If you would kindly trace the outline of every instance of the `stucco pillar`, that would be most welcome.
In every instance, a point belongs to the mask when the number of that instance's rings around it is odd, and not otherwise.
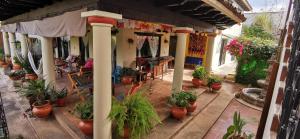
[[[6,32],[2,32],[3,42],[3,47],[5,55],[6,56],[10,56],[10,51],[8,37],[8,33]]]
[[[93,46],[94,78],[93,76],[94,83],[93,104],[94,108],[93,131],[93,139],[112,139],[111,132],[111,122],[108,118],[111,109],[112,89],[112,64],[111,57],[112,53],[111,48],[111,27],[116,24],[116,19],[122,19],[122,15],[100,11],[89,11],[87,12],[83,12],[81,16],[84,17],[88,17],[88,23],[90,23],[92,27],[93,37]]]
[[[15,37],[15,33],[8,32],[10,33],[8,33],[9,39],[10,51],[11,53],[10,54],[13,65],[15,63],[14,59],[15,55],[16,41]]]
[[[55,86],[55,71],[54,60],[53,47],[52,42],[52,38],[44,37],[40,37],[41,39],[42,53],[43,71],[43,77],[45,80],[47,86],[50,82],[51,85]]]
[[[206,72],[211,72],[212,68],[212,60],[213,56],[214,44],[216,34],[208,34],[207,43],[207,49],[206,56],[205,69],[208,71]]]
[[[172,92],[174,93],[178,92],[182,90],[183,75],[185,58],[185,51],[187,43],[187,40],[188,34],[192,32],[193,30],[192,28],[182,27],[177,27],[179,28],[175,28],[175,32],[177,36],[177,42],[176,49],[175,62],[174,71],[172,88]]]
[[[25,34],[20,34],[20,38],[21,48],[21,53],[23,57],[27,57],[28,52],[27,39],[27,35]]]

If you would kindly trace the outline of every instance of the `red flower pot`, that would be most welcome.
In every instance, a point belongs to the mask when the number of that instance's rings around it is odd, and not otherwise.
[[[4,63],[0,66],[2,66],[2,68],[7,69],[9,65],[6,63]]]
[[[187,112],[191,113],[195,111],[197,107],[197,103],[195,101],[193,102],[189,102],[189,104],[187,108]]]
[[[213,83],[211,86],[212,90],[216,91],[220,90],[222,86],[221,83]]]
[[[193,78],[192,81],[193,85],[196,87],[201,87],[199,86],[203,85],[203,80],[197,78]]]
[[[186,115],[187,113],[187,109],[185,107],[181,107],[173,106],[171,110],[171,113],[174,118],[179,120],[183,119]]]
[[[56,101],[56,106],[59,107],[64,107],[65,105],[65,98],[58,98]]]
[[[131,76],[124,76],[121,78],[121,82],[124,84],[131,84],[133,80],[133,77]]]
[[[33,107],[32,111],[34,115],[40,118],[44,118],[48,117],[48,116],[52,110],[52,107],[49,101],[45,101],[47,102],[45,104],[40,106],[36,104],[38,103],[34,102],[36,103],[33,103]]]
[[[35,74],[25,74],[25,79],[31,80],[35,80],[39,77]]]
[[[20,65],[16,64],[13,65],[13,70],[21,70],[22,68]]]
[[[130,129],[127,124],[126,126],[125,124],[124,128],[123,133],[120,133],[120,137],[125,138],[129,138],[130,136]]]
[[[81,131],[86,135],[88,136],[92,136],[93,134],[93,120],[84,120],[82,119],[79,124],[78,126]]]

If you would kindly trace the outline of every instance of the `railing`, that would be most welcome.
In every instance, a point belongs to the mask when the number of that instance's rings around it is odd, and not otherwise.
[[[280,127],[277,136],[278,139],[300,139],[300,126],[299,122],[300,114],[300,37],[300,0],[294,0],[294,15],[293,19],[294,25],[293,37],[291,49],[291,54],[289,62],[287,78],[286,79],[286,83],[283,103],[282,104],[282,110],[280,120]]]
[[[8,139],[9,137],[8,138],[9,134],[7,124],[5,114],[3,107],[3,103],[1,95],[1,92],[0,94],[0,139]]]

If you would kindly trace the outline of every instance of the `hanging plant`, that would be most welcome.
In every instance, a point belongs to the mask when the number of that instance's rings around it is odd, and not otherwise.
[[[236,57],[240,57],[243,53],[243,49],[244,47],[240,42],[239,43],[237,39],[233,39],[229,44],[225,46],[225,50],[227,51],[232,55]]]

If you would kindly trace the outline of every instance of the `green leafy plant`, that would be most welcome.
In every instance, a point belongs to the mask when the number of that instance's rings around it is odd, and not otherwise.
[[[35,100],[36,104],[40,106],[41,105],[45,104],[45,101],[49,99],[50,99],[51,86],[50,84],[46,85],[45,80],[39,79],[41,80],[32,80],[28,81],[28,84],[24,86],[19,88],[17,91],[21,93],[21,95],[22,95],[26,97],[30,97]]]
[[[20,57],[20,61],[17,57],[14,57],[14,59],[15,63],[19,65],[25,70],[27,74],[33,74],[34,72],[31,66],[28,58],[27,57],[25,58]]]
[[[188,97],[187,93],[180,92],[178,93],[173,93],[170,98],[169,101],[170,103],[179,107],[186,107],[188,106],[188,102],[189,96]]]
[[[10,77],[24,77],[25,73],[26,72],[22,70],[18,70],[18,71],[11,72],[7,75]]]
[[[126,67],[122,68],[121,75],[124,76],[135,76],[136,75],[136,71],[131,68],[124,68]]]
[[[228,127],[227,129],[227,133],[223,136],[223,139],[240,139],[242,138],[247,139],[251,139],[252,137],[252,135],[247,135],[242,131],[244,126],[246,125],[246,123],[242,118],[241,120],[240,114],[239,112],[235,112],[233,118],[233,124]]]
[[[160,123],[160,119],[151,103],[140,92],[136,93],[127,97],[122,101],[118,101],[117,99],[113,98],[112,108],[110,113],[108,117],[110,119],[116,124],[118,133],[122,134],[124,130],[124,127],[128,127],[131,131],[130,132],[130,138],[136,139],[140,138],[144,135],[148,134],[152,128],[153,128],[156,123]]]
[[[207,75],[207,73],[206,69],[202,66],[197,66],[192,74],[193,77],[199,79],[205,79]]]
[[[74,109],[75,113],[79,115],[80,119],[89,120],[93,119],[93,101],[91,100],[87,100],[83,102],[81,102],[76,104]]]
[[[197,97],[194,93],[185,91],[181,91],[180,93],[184,93],[186,96],[187,101],[190,102],[195,102],[197,99]]]
[[[67,95],[67,89],[65,88],[61,89],[63,90],[57,91],[56,90],[55,96],[56,94],[56,98],[65,98]]]
[[[208,87],[211,87],[212,84],[217,83],[221,83],[221,79],[219,77],[215,76],[209,76],[207,82]]]

